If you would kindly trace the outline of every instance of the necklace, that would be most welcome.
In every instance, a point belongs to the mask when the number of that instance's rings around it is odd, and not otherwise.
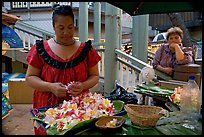
[[[73,42],[70,44],[63,44],[57,41],[56,38],[53,38],[54,42],[57,44],[64,46],[69,46],[75,44],[75,39],[73,37]]]

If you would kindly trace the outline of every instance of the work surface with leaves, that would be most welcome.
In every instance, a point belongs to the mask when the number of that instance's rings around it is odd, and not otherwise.
[[[46,107],[38,109],[38,113],[32,118],[38,121],[42,127],[44,127],[47,132],[50,135],[60,135],[58,134],[67,135],[102,135],[106,134],[117,135],[201,135],[202,133],[202,115],[200,114],[194,114],[184,115],[178,111],[176,112],[170,112],[168,117],[161,117],[157,123],[155,127],[141,127],[133,124],[128,116],[126,112],[122,107],[121,109],[121,103],[119,100],[119,104],[115,103],[113,104],[115,105],[117,110],[118,110],[116,116],[122,116],[126,118],[126,120],[124,124],[119,128],[115,130],[101,130],[97,128],[96,129],[95,122],[100,118],[93,118],[89,120],[86,120],[77,124],[70,129],[63,132],[59,132],[54,128],[50,128],[46,129],[45,127],[47,123],[44,123],[43,118],[45,111],[49,108],[47,107]],[[54,104],[53,108],[56,107]]]

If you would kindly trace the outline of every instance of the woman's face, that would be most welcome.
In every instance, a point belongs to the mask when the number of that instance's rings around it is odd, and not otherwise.
[[[73,42],[74,32],[75,31],[74,26],[73,18],[70,16],[59,15],[57,16],[56,16],[55,20],[54,29],[57,41],[63,44],[64,42],[64,44],[68,44]]]
[[[170,44],[173,43],[177,43],[178,44],[182,42],[182,40],[178,33],[174,33],[170,35],[168,39],[168,43]]]

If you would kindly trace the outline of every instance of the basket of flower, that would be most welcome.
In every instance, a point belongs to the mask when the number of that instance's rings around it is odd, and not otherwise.
[[[163,111],[164,109],[160,107],[154,106],[143,105],[131,104],[126,104],[124,107],[124,108],[127,112],[128,115],[131,120],[132,123],[138,126],[145,127],[155,127],[157,122],[160,118],[160,117],[164,115]]]

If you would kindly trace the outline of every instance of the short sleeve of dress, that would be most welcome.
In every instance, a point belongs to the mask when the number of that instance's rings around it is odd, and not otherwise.
[[[36,45],[33,45],[29,51],[27,55],[26,60],[28,63],[30,65],[36,68],[41,69],[42,69],[44,62],[45,61],[41,58],[36,49]]]
[[[101,58],[93,46],[92,46],[88,54],[88,67],[90,68],[97,64],[101,59]]]

